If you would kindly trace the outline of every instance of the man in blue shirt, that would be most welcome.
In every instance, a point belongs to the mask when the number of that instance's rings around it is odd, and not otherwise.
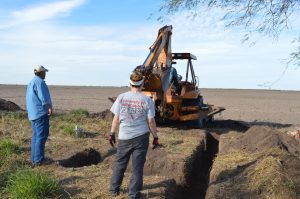
[[[52,103],[50,95],[49,90],[44,80],[48,71],[44,66],[38,65],[34,70],[34,77],[30,82],[27,87],[26,98],[26,105],[29,119],[32,123],[32,130],[31,157],[33,166],[37,166],[42,164],[45,160],[44,149],[45,151],[45,144],[49,134],[49,117],[52,113]]]

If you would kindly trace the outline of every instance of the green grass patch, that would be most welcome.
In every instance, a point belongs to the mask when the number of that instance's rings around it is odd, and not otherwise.
[[[18,170],[18,171],[11,175],[6,189],[5,192],[7,196],[12,199],[17,199],[21,198],[26,199],[30,199],[53,198],[59,198],[62,194],[63,190],[58,181],[52,178],[45,174],[29,170]]]
[[[75,134],[75,130],[74,132],[75,125],[67,123],[65,123],[61,125],[60,128],[64,134],[72,136],[76,135]]]
[[[2,139],[4,140],[0,140],[0,167],[2,167],[2,166],[7,160],[9,158],[15,154],[19,154],[21,153],[21,149],[15,144],[10,140],[6,139]]]
[[[26,162],[19,157],[19,155],[22,151],[18,145],[14,144],[11,140],[7,139],[2,139],[4,140],[0,140],[0,190],[4,190],[3,189],[7,184],[9,176],[17,170],[26,166]]]
[[[77,123],[79,122],[87,119],[89,115],[88,111],[83,109],[77,109],[69,112],[55,115],[55,121],[61,121]]]
[[[27,119],[27,112],[15,112],[3,111],[2,113],[1,111],[1,116],[7,118],[15,119],[19,120],[23,119]]]
[[[70,111],[70,114],[74,116],[88,116],[89,114],[90,113],[86,110],[84,109],[78,109]]]

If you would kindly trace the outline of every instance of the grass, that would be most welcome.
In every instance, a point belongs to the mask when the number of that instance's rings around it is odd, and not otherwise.
[[[4,192],[3,191],[7,185],[9,180],[9,176],[19,169],[22,168],[26,167],[26,163],[20,156],[20,155],[22,151],[19,146],[13,143],[12,140],[8,139],[3,139],[1,140],[0,141],[0,192]],[[0,193],[0,198],[2,198],[1,194]]]
[[[15,144],[10,140],[8,139],[2,139],[4,140],[0,140],[0,167],[2,167],[9,158],[15,154],[19,154],[21,153],[21,149]]]
[[[295,187],[292,181],[288,179],[287,175],[283,172],[283,167],[279,159],[272,156],[269,156],[262,159],[255,167],[255,168],[248,173],[247,177],[249,181],[249,185],[248,189],[252,191],[259,192],[257,191],[263,190],[263,194],[264,198],[268,198],[279,199],[283,198],[288,199],[292,199],[296,197]]]
[[[61,124],[59,128],[61,129],[64,134],[68,135],[73,136],[75,135],[75,131],[74,130],[75,126],[74,124],[64,123],[62,124]]]
[[[60,197],[62,193],[62,187],[69,192],[71,197],[78,198],[111,198],[109,194],[108,189],[112,167],[109,157],[100,164],[82,168],[74,169],[61,168],[56,165],[52,165],[38,168],[39,172],[26,170],[26,160],[30,158],[29,150],[23,152],[21,149],[30,147],[31,127],[30,123],[25,115],[5,113],[1,115],[0,122],[0,157],[7,157],[0,171],[0,198],[43,198]],[[103,120],[89,115],[87,111],[83,109],[79,109],[70,112],[52,115],[50,119],[50,139],[47,143],[46,154],[53,158],[61,157],[76,149],[80,150],[86,147],[92,147],[100,150],[105,153],[105,146],[110,147],[107,142],[107,137],[110,130],[111,121]],[[238,151],[233,151],[226,155],[222,154],[215,158],[211,174],[219,175],[223,170],[233,171],[238,167],[256,160],[257,162],[250,167],[256,169],[247,175],[248,184],[254,183],[244,188],[257,192],[261,191],[258,187],[271,191],[264,191],[264,197],[271,197],[276,198],[276,194],[280,196],[284,195],[293,196],[295,187],[293,183],[285,175],[281,168],[276,167],[277,160],[268,159],[271,157],[280,157],[282,150],[277,149],[273,149],[262,154],[254,154]],[[200,136],[194,133],[190,134],[184,130],[182,131],[168,127],[159,127],[159,141],[170,156],[169,159],[187,156],[192,153],[195,147],[199,145]],[[145,176],[144,182],[149,198],[158,193],[163,192],[166,176],[153,175],[155,176]],[[281,180],[279,185],[272,184],[272,182],[278,183],[279,181],[275,179],[268,181],[260,182],[255,178],[266,178],[261,176],[266,168],[261,165],[274,164],[277,169]],[[121,195],[116,198],[126,198],[128,193],[128,188],[131,175],[126,173],[124,179]],[[89,134],[85,138],[77,139],[74,131],[76,124]],[[56,180],[42,173],[50,173],[54,175],[60,180],[61,184]],[[227,135],[234,137],[234,133],[231,132]],[[2,156],[2,153],[10,155]],[[20,197],[20,191],[24,194]],[[36,197],[37,193],[42,194]],[[2,194],[1,190],[6,190]],[[151,136],[150,143],[153,141]],[[271,175],[267,178],[273,178]],[[263,159],[267,159],[264,163]],[[24,192],[26,189],[26,197]],[[266,184],[270,186],[269,189]]]
[[[237,169],[237,168],[252,162],[254,163],[251,167],[246,173],[244,177],[247,183],[238,185],[241,189],[247,190],[253,193],[260,193],[260,198],[267,199],[271,198],[274,199],[292,199],[296,197],[295,186],[293,182],[289,179],[287,175],[284,171],[283,166],[280,161],[280,157],[286,154],[283,150],[277,147],[274,147],[264,151],[257,153],[250,153],[242,151],[232,151],[226,154],[220,154],[215,158],[212,170],[211,171],[211,180],[215,180],[230,176],[229,174],[234,173]]]
[[[7,195],[12,199],[17,199],[21,198],[26,199],[30,199],[51,198],[56,198],[60,196],[63,192],[61,187],[57,181],[49,177],[48,175],[40,173],[35,171],[25,170],[20,170],[10,176],[7,188],[6,189]]]
[[[15,140],[19,138],[23,138],[28,131],[31,132],[31,122],[27,119],[27,115],[25,113],[21,113],[17,112],[16,113],[12,112],[1,112],[0,129],[1,134],[2,134],[7,137],[13,138]]]
[[[90,113],[86,110],[84,109],[78,109],[70,111],[70,114],[74,116],[88,116],[89,114]]]
[[[255,161],[255,155],[241,151],[233,151],[226,154],[218,155],[214,160],[213,167],[211,171],[212,178],[216,178],[220,173],[225,171],[228,172],[232,171],[238,167],[239,166],[244,165],[253,161],[254,159]]]
[[[76,138],[75,130],[75,126],[82,128],[85,132],[98,134],[109,135],[111,121],[102,120],[98,118],[96,118],[90,117],[88,111],[87,111],[83,109],[77,109],[79,110],[74,110],[66,113],[58,114],[55,115],[51,117],[50,122],[50,132],[54,133],[55,134],[61,134],[68,135],[73,137],[75,136]]]
[[[195,146],[199,145],[200,141],[200,137],[196,138],[192,135],[187,133],[171,133],[174,131],[170,128],[163,128],[165,129],[160,129],[160,131],[158,135],[159,137],[159,143],[161,143],[164,147],[166,151],[172,154],[183,154],[181,155],[191,154],[195,148]],[[150,140],[152,141],[152,136]]]

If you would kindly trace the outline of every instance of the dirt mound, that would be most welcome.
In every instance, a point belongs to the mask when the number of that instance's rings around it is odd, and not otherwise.
[[[113,114],[109,109],[105,109],[107,110],[101,112],[95,113],[91,113],[90,116],[93,117],[102,119],[107,120],[112,120],[113,118]]]
[[[0,99],[0,111],[18,111],[22,110],[18,105],[10,101],[4,100],[5,99]]]
[[[148,150],[146,160],[144,167],[144,175],[159,175],[170,176],[179,177],[179,175],[183,175],[182,174],[184,163],[184,159],[183,159],[178,156],[175,158],[179,161],[173,162],[175,161],[171,161],[172,157],[162,148],[152,149],[151,146]],[[128,172],[132,172],[132,165],[131,161],[130,161],[126,171]]]
[[[294,139],[285,134],[281,133],[274,129],[269,127],[263,126],[253,126],[247,131],[243,134],[238,136],[233,139],[228,139],[224,136],[226,143],[222,144],[220,148],[220,153],[227,153],[233,150],[241,150],[252,153],[264,151],[276,147],[288,151],[294,155],[299,156],[300,152],[300,146],[298,142]],[[221,138],[222,140],[222,135]]]
[[[88,166],[94,164],[98,164],[101,160],[101,155],[99,152],[92,148],[90,148],[79,152],[66,159],[62,160],[59,161],[59,164],[64,167],[72,167],[76,168],[79,167]]]
[[[243,134],[238,133],[234,134],[225,134],[220,136],[220,143],[219,152],[214,162],[210,175],[210,180],[208,190],[205,198],[213,198],[211,199],[225,198],[299,198],[300,194],[300,157],[299,155],[300,147],[299,143],[293,138],[270,127],[262,126],[253,126]]]

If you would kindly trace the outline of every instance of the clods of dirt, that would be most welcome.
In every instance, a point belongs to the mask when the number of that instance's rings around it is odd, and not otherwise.
[[[75,168],[79,167],[88,166],[95,164],[98,164],[101,160],[101,155],[99,152],[92,148],[87,148],[89,149],[86,149],[77,153],[66,159],[62,160],[59,161],[59,164],[64,167],[71,167]]]
[[[220,147],[220,153],[227,153],[233,150],[241,150],[253,153],[267,150],[276,147],[287,151],[299,157],[300,157],[300,147],[299,143],[295,140],[287,135],[283,133],[281,133],[274,129],[266,126],[253,126],[247,131],[243,134],[232,139],[228,139],[227,135],[221,136],[220,141],[222,143]]]
[[[2,99],[0,99],[0,111],[20,111],[22,110],[18,105],[13,102]]]

